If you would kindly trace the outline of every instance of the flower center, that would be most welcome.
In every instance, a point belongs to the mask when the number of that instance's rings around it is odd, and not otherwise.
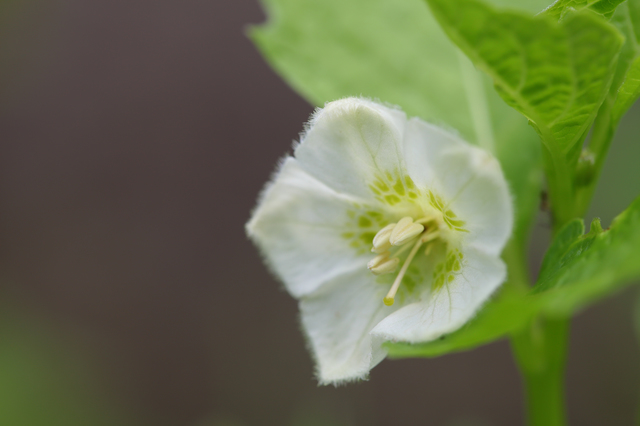
[[[430,243],[437,239],[440,234],[436,215],[423,217],[415,221],[410,217],[404,217],[396,223],[391,223],[380,230],[374,237],[372,252],[379,254],[366,265],[376,275],[395,272],[400,262],[399,255],[410,249],[410,251],[383,302],[388,306],[393,305],[395,296],[406,272],[411,262],[423,245],[427,245],[425,255],[429,254],[432,246]],[[390,252],[395,249],[394,254]]]

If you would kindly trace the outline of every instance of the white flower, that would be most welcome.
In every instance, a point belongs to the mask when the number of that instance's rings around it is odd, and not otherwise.
[[[415,118],[408,119],[402,111],[364,99],[349,98],[329,103],[315,112],[292,156],[285,158],[271,183],[267,185],[247,227],[248,235],[260,248],[267,262],[292,296],[299,299],[302,324],[317,364],[317,374],[321,383],[337,383],[366,377],[370,369],[385,357],[384,341],[422,342],[432,340],[457,329],[469,320],[506,277],[505,267],[499,256],[510,234],[513,216],[509,192],[498,162],[488,153],[461,140],[449,132]]]

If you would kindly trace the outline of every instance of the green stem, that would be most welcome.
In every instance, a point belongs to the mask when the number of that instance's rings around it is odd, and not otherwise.
[[[529,275],[529,269],[526,260],[525,252],[523,248],[525,244],[517,239],[516,238],[512,238],[503,252],[503,259],[507,265],[508,276],[506,285],[515,290],[525,294],[530,291],[531,283]]]
[[[564,402],[564,385],[563,381],[566,357],[569,320],[565,319],[558,320],[554,319],[536,318],[526,328],[511,338],[512,349],[523,378],[527,400],[528,426],[566,426]],[[523,242],[512,240],[503,254],[504,259],[508,266],[509,275],[507,285],[517,291],[528,292],[530,288],[530,281]]]
[[[545,172],[549,186],[549,195],[552,207],[554,232],[560,229],[563,224],[574,218],[574,195],[572,174],[570,172],[571,168],[565,155],[559,152],[552,152],[547,146],[543,144],[543,156],[545,167]]]
[[[512,349],[524,381],[527,397],[528,426],[563,426],[567,424],[564,403],[564,373],[566,361],[568,334],[570,319],[552,319],[540,317],[535,319],[522,331],[511,337]],[[553,209],[554,235],[569,221],[576,217],[583,217],[590,203],[617,125],[611,118],[613,98],[607,97],[598,112],[589,144],[589,152],[593,157],[593,164],[579,164],[581,171],[587,173],[574,182],[574,175],[572,171],[576,168],[577,152],[567,154],[550,150],[543,144],[545,167],[549,185],[549,193]],[[510,247],[508,251],[513,253],[504,257],[510,271],[510,281],[527,282],[526,264],[523,263],[522,251],[515,247]]]
[[[564,373],[566,360],[569,319],[552,319],[537,317],[525,329],[512,336],[511,341],[513,353],[524,380],[527,402],[528,426],[566,426],[566,419],[564,401]],[[543,145],[545,167],[549,185],[549,194],[553,210],[553,231],[554,235],[569,221],[578,216],[582,216],[585,212],[579,211],[574,184],[571,162],[567,155],[561,152],[549,150],[547,146]],[[515,266],[515,275],[528,282],[528,277],[522,263],[505,256],[510,273]]]
[[[569,319],[544,319],[540,318],[531,323],[529,327],[512,338],[512,349],[525,383],[527,398],[528,426],[562,426],[566,425],[564,402],[564,372],[566,360]]]

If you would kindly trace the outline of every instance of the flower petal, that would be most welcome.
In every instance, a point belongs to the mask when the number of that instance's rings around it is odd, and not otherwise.
[[[290,157],[284,161],[273,182],[266,189],[251,219],[246,227],[248,235],[260,248],[266,260],[277,276],[282,279],[288,291],[296,298],[315,290],[326,281],[351,270],[360,269],[367,271],[366,264],[373,257],[367,249],[366,254],[360,253],[349,245],[349,240],[344,238],[345,233],[353,230],[354,224],[349,221],[348,211],[356,203],[363,203],[359,199],[337,193],[304,171],[296,160]]]
[[[405,132],[404,145],[406,156],[407,171],[418,187],[436,191],[446,203],[446,208],[452,210],[458,218],[465,222],[464,228],[470,232],[465,241],[491,254],[499,254],[510,236],[513,220],[513,210],[508,188],[498,161],[485,151],[461,140],[456,136],[444,130],[413,117],[407,124]]]
[[[365,198],[373,196],[371,186],[378,180],[383,189],[393,188],[393,183],[404,171],[402,148],[402,141],[406,116],[402,111],[360,98],[349,98],[327,103],[323,109],[318,109],[308,124],[308,129],[295,150],[295,156],[309,173],[336,190]]]
[[[433,340],[445,334],[455,331],[471,318],[481,306],[506,278],[506,268],[501,259],[489,255],[474,248],[464,251],[464,263],[461,274],[457,275],[453,281],[434,291],[427,290],[422,296],[422,300],[405,306],[385,318],[372,330],[372,334],[385,340],[402,341],[414,343]]]
[[[338,383],[365,378],[370,370],[386,356],[386,352],[382,347],[382,339],[373,337],[369,334],[372,328],[383,318],[396,308],[384,306],[382,300],[388,288],[377,283],[371,274],[365,269],[345,274],[335,278],[313,294],[302,298],[300,305],[302,322],[317,364],[317,375],[321,384]]]

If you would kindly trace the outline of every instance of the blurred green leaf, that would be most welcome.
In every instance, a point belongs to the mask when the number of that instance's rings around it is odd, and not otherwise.
[[[341,97],[362,95],[401,106],[408,114],[455,129],[466,139],[493,151],[499,158],[515,198],[516,210],[516,238],[524,242],[537,205],[542,173],[538,139],[527,125],[526,120],[506,105],[494,91],[490,80],[476,69],[448,39],[422,0],[263,0],[269,19],[265,25],[252,27],[250,35],[266,59],[292,87],[313,104],[318,105]],[[517,6],[531,13],[542,10],[547,4],[546,0],[523,0]],[[512,4],[506,0],[499,0],[496,5]]]
[[[622,288],[640,277],[640,197],[614,221],[609,230],[603,231],[597,218],[592,223],[590,232],[583,235],[583,223],[579,220],[571,221],[557,234],[545,257],[538,282],[529,294],[523,295],[507,287],[480,311],[478,315],[459,330],[436,341],[420,345],[400,344],[387,344],[391,357],[430,357],[473,348],[521,330],[531,319],[540,314],[551,318],[569,317],[576,311]]]
[[[0,317],[0,425],[23,426],[85,426],[130,425],[134,423],[130,417],[124,414],[122,408],[108,403],[96,383],[99,378],[83,348],[74,337],[53,326],[50,321],[46,322],[25,316],[23,312],[16,313],[15,306],[5,302],[2,303]]]
[[[543,13],[558,20],[561,20],[570,10],[579,10],[587,8],[599,14],[609,17],[616,9],[619,4],[626,0],[558,0]]]

